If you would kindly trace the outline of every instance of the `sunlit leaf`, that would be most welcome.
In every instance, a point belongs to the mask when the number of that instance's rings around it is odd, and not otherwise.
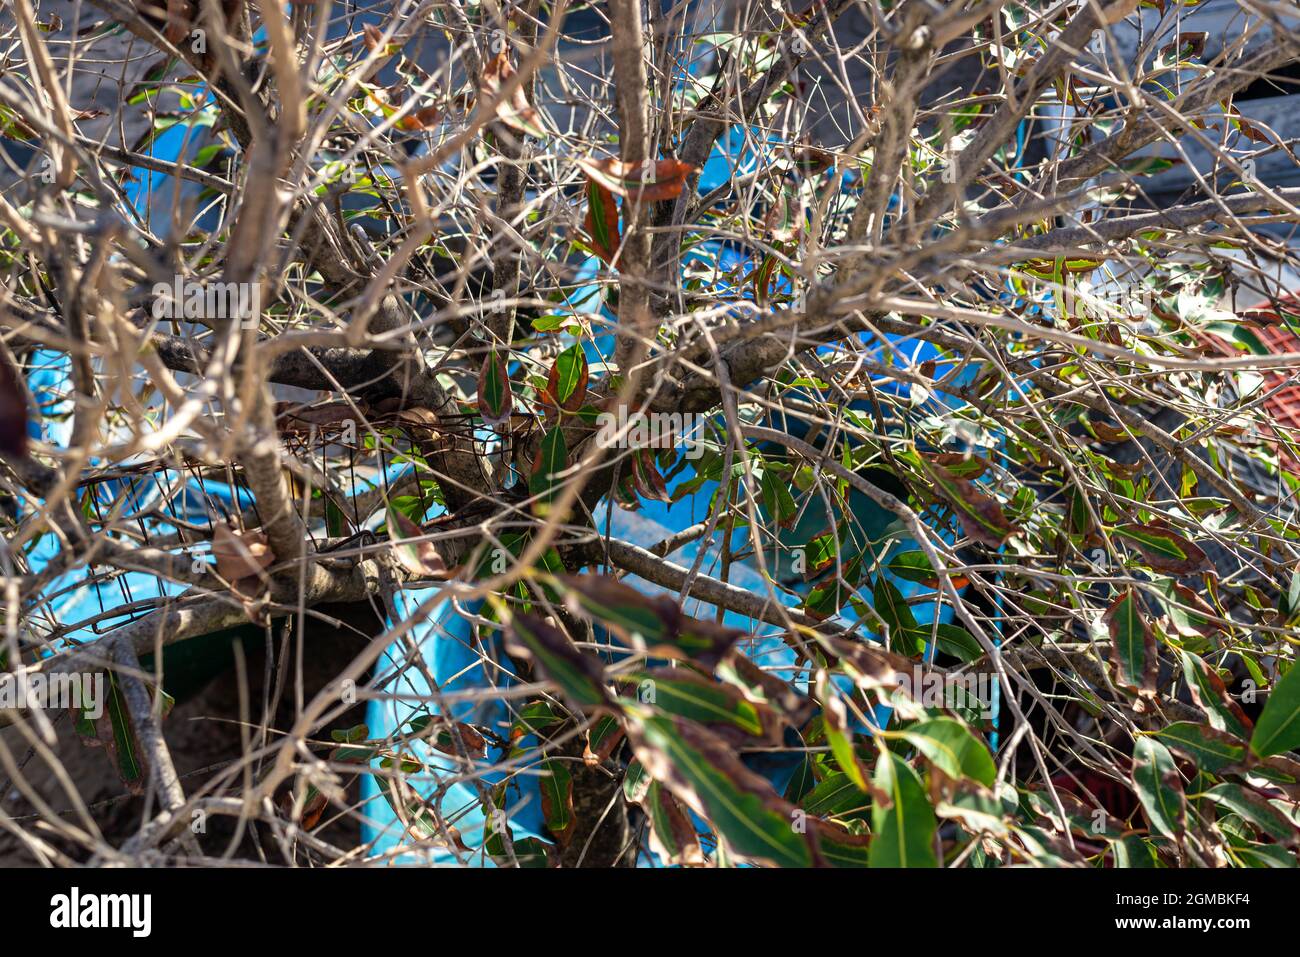
[[[1115,534],[1136,544],[1146,563],[1155,570],[1178,575],[1188,574],[1212,567],[1203,551],[1194,544],[1166,529],[1151,525],[1124,525],[1114,529]]]
[[[781,740],[781,725],[775,712],[769,707],[747,700],[737,688],[711,680],[684,668],[630,673],[618,676],[618,683],[640,702],[653,704],[661,711],[693,721],[708,728],[719,737],[734,744],[755,746],[764,741],[774,746]]]
[[[612,578],[597,575],[565,576],[561,580],[576,610],[609,629],[633,648],[643,647],[652,655],[689,659],[712,669],[742,634],[739,630],[708,621],[689,618],[683,614],[675,601],[664,595],[648,595]]]
[[[953,718],[937,717],[918,722],[898,732],[937,767],[951,778],[969,778],[987,787],[993,787],[996,774],[996,768],[986,745],[977,739],[971,731]]]
[[[927,798],[924,786],[914,770],[898,755],[885,749],[877,761],[873,784],[876,797],[872,812],[872,841],[870,847],[871,867],[932,868],[937,866],[934,843],[936,818]]]
[[[1006,517],[999,502],[974,483],[966,479],[955,477],[942,467],[926,464],[926,471],[939,493],[953,509],[967,535],[973,540],[991,547],[997,547],[1003,544],[1017,529]]]
[[[1185,800],[1183,788],[1173,757],[1165,746],[1152,737],[1139,735],[1134,745],[1133,767],[1132,776],[1134,787],[1142,807],[1153,829],[1176,843],[1180,841],[1180,836],[1185,820]]]
[[[1254,753],[1262,757],[1280,754],[1300,747],[1300,666],[1294,664],[1271,690],[1262,712],[1256,722],[1250,745]]]

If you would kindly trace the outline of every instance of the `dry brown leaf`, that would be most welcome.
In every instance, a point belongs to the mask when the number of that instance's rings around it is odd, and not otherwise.
[[[274,557],[264,534],[258,530],[233,530],[223,523],[215,526],[211,552],[215,559],[218,574],[228,582],[235,583],[249,577],[260,577],[263,570],[273,563]]]

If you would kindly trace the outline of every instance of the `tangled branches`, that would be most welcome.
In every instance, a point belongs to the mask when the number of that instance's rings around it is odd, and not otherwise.
[[[803,10],[762,3],[482,3],[406,0],[360,8],[330,3],[13,2],[0,93],[9,182],[0,201],[0,437],[5,617],[0,765],[24,809],[0,806],[0,827],[24,854],[45,861],[217,861],[273,849],[282,863],[439,860],[519,866],[721,865],[1294,864],[1300,790],[1300,673],[1292,669],[1300,608],[1294,398],[1300,310],[1288,287],[1300,200],[1294,143],[1255,108],[1284,94],[1300,55],[1294,3],[1243,0],[1238,4],[822,0]],[[207,638],[265,638],[262,715],[252,713],[243,643],[229,660],[242,688],[233,753],[193,781],[178,769],[168,686]],[[111,835],[60,764],[64,741],[103,743],[138,809],[128,835]],[[302,667],[340,620],[353,641],[312,688]],[[238,821],[215,839],[209,816]]]

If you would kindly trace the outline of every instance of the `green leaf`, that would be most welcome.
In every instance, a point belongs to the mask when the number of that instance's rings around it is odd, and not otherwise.
[[[329,758],[333,762],[361,764],[368,764],[379,756],[382,748],[376,745],[368,745],[366,746],[345,746],[337,748],[330,752]]]
[[[1300,748],[1300,666],[1293,664],[1286,674],[1274,686],[1257,721],[1250,743],[1253,751],[1262,758]]]
[[[346,729],[338,729],[330,731],[332,740],[344,744],[353,744],[368,739],[370,735],[369,729],[366,724],[359,724]]]
[[[764,741],[773,745],[781,743],[781,728],[777,716],[769,707],[747,700],[737,688],[719,683],[684,669],[664,669],[620,675],[617,680],[619,684],[629,686],[640,703],[653,705],[662,711],[704,725],[721,738],[734,744],[754,746]]]
[[[479,375],[477,396],[479,412],[485,424],[496,425],[508,420],[513,407],[513,395],[505,360],[494,347],[485,358]]]
[[[1093,517],[1088,508],[1088,500],[1077,487],[1071,487],[1069,493],[1068,528],[1072,534],[1081,536],[1089,534],[1093,527]]]
[[[393,776],[375,773],[373,777],[380,793],[393,810],[397,819],[403,823],[408,831],[418,839],[425,840],[443,836],[438,823],[435,813],[418,794],[413,794],[408,786],[404,792],[411,796],[403,800],[401,786]],[[392,773],[399,776],[399,772]]]
[[[1175,575],[1183,575],[1213,568],[1205,554],[1198,546],[1166,529],[1151,525],[1123,525],[1112,530],[1118,537],[1134,542],[1148,566],[1157,571]]]
[[[807,614],[819,620],[830,618],[855,594],[861,579],[863,562],[860,556],[856,555],[841,565],[840,577],[832,576],[809,591],[800,608]]]
[[[1178,844],[1185,822],[1185,799],[1181,781],[1173,758],[1167,748],[1153,737],[1144,735],[1137,738],[1134,748],[1132,777],[1135,789],[1142,807],[1153,829]]]
[[[1050,798],[1045,791],[1029,790],[1023,793],[1022,799],[1040,823],[1051,822],[1050,830],[1062,831],[1068,829],[1079,835],[1089,839],[1100,837],[1108,839],[1118,836],[1121,832],[1112,826],[1108,817],[1095,815],[1097,809],[1069,791],[1060,790],[1056,796],[1062,807],[1058,810],[1055,799]]]
[[[584,575],[561,578],[575,609],[619,635],[625,641],[631,643],[643,642],[649,645],[668,640],[678,629],[681,612],[677,604],[665,595],[647,595],[624,583],[605,576]]]
[[[791,493],[789,484],[778,472],[769,467],[764,469],[760,482],[761,491],[765,512],[781,526],[787,527],[793,523],[798,513],[798,507]]]
[[[899,732],[902,736],[937,767],[953,779],[968,778],[988,787],[992,787],[996,777],[996,768],[987,747],[966,727],[952,718],[940,717],[921,721]]]
[[[587,748],[590,753],[595,755],[598,760],[603,761],[609,758],[622,740],[625,735],[621,724],[613,715],[606,715],[598,720],[587,734]]]
[[[873,841],[868,834],[858,832],[829,821],[814,818],[805,822],[815,839],[818,857],[823,864],[837,868],[865,868],[871,866],[870,849]]]
[[[584,223],[593,250],[608,264],[612,264],[621,241],[619,230],[619,212],[617,204],[611,191],[595,179],[588,177],[587,184],[587,212]]]
[[[799,759],[795,770],[783,793],[785,799],[795,803],[801,803],[804,799],[813,789],[817,783],[814,771],[818,765],[811,755],[805,754]]]
[[[873,607],[888,629],[888,646],[895,653],[906,655],[919,654],[924,648],[925,638],[918,635],[918,624],[906,600],[895,586],[882,575],[876,578],[873,587]]]
[[[755,300],[759,305],[765,305],[770,295],[774,277],[781,272],[781,263],[775,254],[767,254],[763,259],[758,268],[753,270],[751,274]]]
[[[1219,628],[1212,620],[1217,614],[1213,608],[1192,589],[1172,579],[1166,579],[1156,584],[1161,593],[1161,602],[1177,633],[1182,636],[1207,636],[1215,633]]]
[[[911,550],[895,553],[885,565],[886,570],[900,579],[930,586],[938,585],[938,576],[925,553],[919,550]]]
[[[806,562],[804,573],[805,580],[810,580],[834,566],[836,557],[840,550],[840,536],[835,532],[828,532],[810,539],[804,547]]]
[[[955,477],[944,468],[936,466],[921,458],[923,467],[939,493],[953,508],[965,532],[972,540],[994,548],[1003,544],[1017,529],[1006,517],[998,500],[985,493],[974,483],[966,479]]]
[[[567,412],[574,413],[582,406],[586,399],[589,372],[588,361],[581,343],[576,343],[556,356],[549,373],[547,387],[548,396],[558,407]]]
[[[553,846],[533,837],[521,839],[513,837],[513,830],[511,830],[514,860],[520,868],[547,868]],[[489,815],[484,828],[484,849],[498,867],[508,867],[512,866],[500,825],[504,819],[504,815]],[[495,802],[497,808],[505,808],[505,792],[502,788],[498,790]]]
[[[870,863],[872,867],[905,867],[928,868],[937,867],[934,845],[936,819],[919,776],[902,758],[890,751],[883,750],[877,762],[873,782],[877,795],[872,812],[872,827],[873,837],[870,847]]]
[[[814,863],[813,850],[807,836],[797,831],[798,810],[778,796],[766,780],[747,768],[733,749],[702,728],[674,716],[660,715],[642,707],[625,705],[628,735],[638,759],[654,779],[662,783],[698,814],[709,821],[734,857],[752,862],[785,867],[809,867]]]
[[[742,634],[740,630],[683,615],[677,603],[666,595],[647,595],[615,579],[599,575],[561,576],[571,607],[611,631],[631,647],[645,650],[649,654],[693,661],[707,669],[713,669]]]
[[[1285,869],[1293,869],[1300,865],[1294,852],[1275,844],[1252,844],[1245,847],[1234,848],[1234,852],[1250,867],[1260,868],[1265,867]]]
[[[1204,794],[1207,799],[1230,810],[1259,829],[1262,834],[1284,844],[1294,844],[1300,834],[1295,825],[1279,810],[1267,801],[1235,783],[1223,783],[1212,788]]]
[[[967,663],[981,659],[985,653],[982,647],[974,636],[963,627],[951,623],[939,622],[935,628],[938,650]],[[928,638],[927,629],[924,625],[919,631]]]
[[[532,473],[529,479],[529,493],[538,500],[533,504],[536,511],[539,507],[543,512],[563,482],[563,478],[557,478],[568,466],[568,451],[563,429],[558,425],[548,431],[541,442],[532,467]]]
[[[121,780],[133,794],[141,793],[144,781],[143,761],[138,751],[134,730],[121,688],[114,673],[108,672],[106,676],[107,699],[103,706],[103,711],[98,719],[92,719],[85,710],[77,709],[74,713],[74,729],[87,745],[106,747]]]
[[[563,722],[567,716],[562,707],[549,701],[542,700],[530,702],[520,709],[511,726],[510,737],[512,742],[529,735],[537,735]]]
[[[533,320],[532,327],[535,332],[552,332],[572,325],[573,330],[577,328],[574,316],[570,314],[554,314],[539,317]]]
[[[1269,355],[1273,352],[1260,338],[1256,332],[1248,324],[1223,321],[1212,321],[1200,327],[1205,331],[1216,335],[1235,344],[1239,347],[1257,355]]]
[[[573,783],[572,776],[565,763],[559,760],[549,760],[541,763],[540,788],[542,809],[547,828],[561,846],[568,842],[574,821],[573,794]]]
[[[1128,869],[1154,869],[1160,866],[1156,850],[1150,842],[1135,834],[1128,834],[1111,843],[1115,858],[1116,867]]]
[[[1283,615],[1289,618],[1300,609],[1300,565],[1293,571],[1287,590],[1280,595],[1278,606]]]
[[[515,614],[512,619],[508,633],[513,649],[530,657],[545,676],[556,684],[566,699],[581,709],[593,708],[610,703],[611,697],[605,687],[604,670],[600,660],[577,649],[565,634],[539,617],[529,614]]]
[[[1167,745],[1186,755],[1203,770],[1213,774],[1240,765],[1245,761],[1248,751],[1246,743],[1226,732],[1207,725],[1184,721],[1174,723],[1155,733]]]
[[[513,841],[513,847],[515,859],[521,869],[536,869],[548,867],[553,846],[546,843],[535,837],[529,837]],[[508,858],[503,854],[502,858],[497,862],[499,866],[508,865]]]
[[[142,785],[144,773],[143,761],[139,755],[135,734],[121,688],[115,676],[109,673],[107,684],[109,693],[106,711],[111,726],[111,742],[110,749],[113,753],[118,772],[123,781],[134,790]]]
[[[1135,175],[1152,175],[1166,171],[1182,161],[1178,159],[1169,159],[1152,156],[1127,160],[1122,166],[1124,170]]]
[[[869,803],[864,798],[863,792],[846,773],[837,771],[831,773],[802,798],[802,806],[808,814],[820,817],[834,817],[867,810]]]
[[[642,763],[634,757],[629,763],[625,773],[622,787],[625,799],[629,802],[635,804],[640,803],[653,783],[652,779]]]
[[[1207,715],[1210,725],[1217,730],[1245,739],[1250,737],[1253,724],[1239,704],[1231,698],[1221,677],[1200,657],[1186,650],[1179,650],[1180,658],[1184,675],[1197,706]]]
[[[1251,769],[1252,773],[1271,782],[1281,785],[1290,793],[1294,794],[1300,792],[1300,762],[1292,760],[1284,755],[1274,755],[1263,759],[1261,763],[1256,763]]]
[[[1006,819],[1011,808],[994,794],[981,788],[962,788],[952,795],[949,800],[940,800],[934,808],[939,818],[961,821],[962,826],[974,834],[985,832],[992,835],[1006,835],[1008,831]]]
[[[801,728],[807,723],[816,707],[813,701],[797,689],[793,684],[774,674],[759,667],[745,654],[734,651],[725,657],[715,666],[714,673],[720,679],[740,689],[747,699],[773,709],[792,727]]]
[[[1114,647],[1117,666],[1117,682],[1125,686],[1154,692],[1157,667],[1155,638],[1145,620],[1137,591],[1130,586],[1116,598],[1104,613],[1103,620],[1107,627]]]
[[[828,699],[825,704],[823,727],[823,732],[836,763],[848,776],[863,793],[868,793],[870,789],[867,782],[866,773],[858,756],[854,734],[847,724],[843,703],[837,699]]]

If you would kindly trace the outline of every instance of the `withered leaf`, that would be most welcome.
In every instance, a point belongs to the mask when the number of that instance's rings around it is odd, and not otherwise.
[[[653,202],[676,198],[684,190],[686,179],[698,168],[674,158],[668,158],[640,163],[628,163],[612,158],[599,159],[581,158],[578,163],[587,175],[615,194],[629,199]]]
[[[387,511],[387,522],[388,534],[396,558],[403,567],[413,575],[438,578],[447,576],[447,566],[431,540],[412,541],[424,537],[423,529],[399,509],[390,505]]]
[[[249,578],[260,578],[262,572],[274,562],[274,556],[263,532],[256,529],[233,530],[225,523],[217,523],[214,529],[211,551],[216,563],[217,572],[226,582],[237,583]]]
[[[484,66],[481,85],[485,94],[496,99],[495,112],[498,119],[511,128],[538,138],[545,136],[538,113],[529,103],[523,85],[516,86],[511,94],[503,98],[499,98],[502,90],[516,72],[508,48],[504,48]]]

